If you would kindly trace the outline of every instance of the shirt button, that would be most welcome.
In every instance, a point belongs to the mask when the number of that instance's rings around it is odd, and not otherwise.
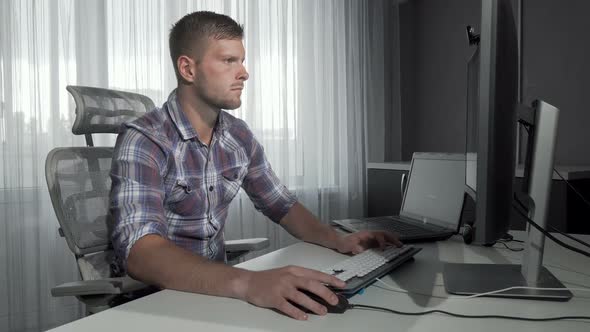
[[[214,190],[214,186],[210,186],[209,189],[209,191],[213,191]]]

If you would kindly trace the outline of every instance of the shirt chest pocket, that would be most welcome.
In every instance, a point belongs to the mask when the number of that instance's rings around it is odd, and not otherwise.
[[[237,194],[240,188],[247,173],[247,166],[241,166],[241,165],[222,170],[221,173],[222,177],[221,178],[222,190],[221,197],[224,203],[229,204]]]
[[[170,211],[178,216],[194,218],[198,218],[206,213],[206,196],[203,178],[194,176],[192,177],[179,178],[173,183],[167,202]]]

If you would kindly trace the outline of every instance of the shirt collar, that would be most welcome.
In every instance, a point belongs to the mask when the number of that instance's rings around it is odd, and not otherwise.
[[[197,132],[193,127],[181,108],[177,95],[177,91],[175,88],[170,94],[167,101],[169,114],[173,122],[177,128],[183,140],[190,140],[196,137],[196,138],[202,143]],[[228,121],[226,117],[225,111],[221,110],[218,117],[215,129],[212,135],[225,134],[228,126]]]

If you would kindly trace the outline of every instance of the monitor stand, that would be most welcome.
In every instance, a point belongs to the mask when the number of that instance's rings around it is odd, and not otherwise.
[[[568,290],[563,290],[565,286],[549,271],[542,266],[543,252],[545,236],[539,231],[531,226],[527,226],[527,236],[523,258],[522,265],[512,264],[482,264],[446,263],[444,267],[443,276],[445,287],[448,293],[462,295],[475,295],[517,286],[544,288],[558,288],[562,290],[541,290],[515,289],[485,296],[518,298],[559,301],[567,301],[574,295]],[[532,207],[529,211],[529,218],[545,229],[547,222],[546,217],[553,171],[554,152],[559,110],[543,101],[534,101],[530,123],[534,123],[532,137],[529,137],[529,148],[527,153],[531,153],[530,178],[530,200]]]
[[[495,291],[517,286],[547,288],[543,290],[523,289],[522,288],[512,289],[499,293],[495,293],[487,296],[513,298],[545,300],[560,301],[567,301],[572,297],[572,293],[567,290],[546,290],[549,289],[561,289],[565,287],[553,274],[544,267],[541,267],[538,281],[534,285],[528,284],[521,271],[521,265],[511,264],[479,264],[445,263],[443,274],[445,287],[448,293],[460,295],[472,295]]]

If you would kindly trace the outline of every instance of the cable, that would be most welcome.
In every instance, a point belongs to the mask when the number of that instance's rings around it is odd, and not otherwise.
[[[549,228],[550,228],[554,231],[568,238],[585,246],[590,247],[590,244],[563,232],[556,228],[550,225],[549,224]],[[516,195],[515,193],[514,198],[524,211],[528,210]],[[553,169],[567,184],[567,180],[564,179],[555,168]],[[584,200],[586,200],[582,196],[578,193],[579,196]],[[575,191],[573,187],[571,188]]]
[[[517,212],[518,213],[527,220],[528,223],[535,228],[545,235],[547,237],[563,247],[572,251],[576,252],[585,256],[590,257],[590,253],[587,252],[579,249],[567,244],[564,242],[558,239],[544,229],[532,220],[513,204],[513,206]]]
[[[510,239],[512,240],[498,240],[495,242],[500,242],[507,243],[511,242],[524,243],[525,241],[514,239]]]
[[[474,298],[487,296],[504,292],[512,290],[522,289],[535,290],[558,291],[583,291],[590,292],[590,289],[586,288],[546,288],[538,287],[518,286],[510,287],[498,290],[490,291],[491,292],[480,293],[468,296],[462,297],[464,299],[470,299]]]
[[[524,248],[513,248],[507,245],[505,241],[498,241],[495,243],[504,245],[506,248],[507,249],[514,252],[519,252],[524,250]]]
[[[589,208],[590,206],[590,202],[579,192],[569,183],[569,181],[564,178],[557,170],[558,169],[553,168],[553,171],[565,182],[567,186],[575,192],[584,202]]]
[[[438,313],[460,318],[489,319],[487,318],[504,319],[540,322],[562,320],[590,320],[590,316],[564,316],[540,318],[533,318],[509,316],[497,315],[467,315],[454,313],[441,310],[431,310],[419,312],[404,312],[382,307],[359,304],[350,304],[348,308],[351,309],[361,309],[379,311],[383,311],[399,315],[416,316],[428,315],[429,314]]]
[[[590,244],[572,236],[568,234],[561,231],[553,226],[549,225],[549,228],[558,233],[568,238],[585,246],[590,247]]]
[[[553,172],[555,172],[566,184],[587,206],[588,207],[590,207],[590,202],[563,176],[560,173],[554,166],[553,168]],[[588,247],[590,247],[590,244],[564,233],[557,229],[552,226],[548,226],[550,227],[555,231],[575,241]],[[518,123],[529,133],[530,133],[528,126],[522,123]],[[517,199],[518,202],[524,210],[527,210],[522,203]]]
[[[501,239],[496,242],[506,242],[504,243],[513,242],[523,243],[525,242],[520,240],[514,239],[514,236],[508,233],[506,233]]]
[[[550,225],[549,226],[553,231],[557,232],[562,235],[585,246],[590,247],[590,244],[563,232],[556,228]],[[521,209],[525,210],[525,211],[529,209],[520,201],[520,200],[516,194],[514,194],[514,198],[516,202],[520,205]],[[517,208],[517,212],[524,216],[521,212]],[[524,217],[528,220],[531,220],[527,217]],[[553,170],[557,172],[555,169]],[[564,179],[564,181],[568,181],[566,180]]]

